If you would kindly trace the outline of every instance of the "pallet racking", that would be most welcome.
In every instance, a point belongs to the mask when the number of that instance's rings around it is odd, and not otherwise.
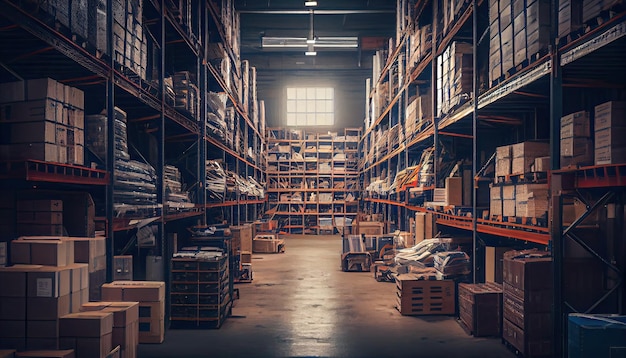
[[[360,129],[345,129],[341,135],[334,133],[325,134],[308,131],[300,131],[278,128],[268,128],[268,157],[267,161],[268,199],[270,210],[279,222],[279,228],[290,233],[300,233],[343,232],[351,229],[351,224],[356,218],[358,206],[358,182],[357,163],[358,153],[357,148],[360,136]]]

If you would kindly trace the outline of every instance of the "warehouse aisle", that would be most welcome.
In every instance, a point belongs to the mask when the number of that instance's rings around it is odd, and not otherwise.
[[[163,345],[140,345],[138,357],[267,357],[280,356],[361,357],[414,357],[418,356],[439,357],[515,357],[502,344],[500,339],[473,338],[465,333],[453,317],[402,317],[394,307],[395,284],[376,282],[370,273],[347,273],[340,271],[341,239],[337,236],[302,237],[292,236],[287,238],[285,254],[255,255],[253,259],[254,279],[251,284],[238,284],[241,297],[235,304],[233,314],[219,330],[167,330]]]

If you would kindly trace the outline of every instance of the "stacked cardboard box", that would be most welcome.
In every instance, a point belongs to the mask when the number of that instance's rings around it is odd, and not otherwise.
[[[589,113],[585,111],[580,111],[565,116],[561,118],[560,140],[561,152],[560,159],[561,167],[582,166],[592,164],[593,160],[593,150],[591,137],[590,120]]]
[[[89,301],[99,301],[101,298],[100,288],[106,281],[106,240],[104,237],[84,238],[73,237],[71,238],[66,238],[74,243],[74,262],[87,264],[89,286]]]
[[[148,52],[148,44],[147,37],[143,30],[142,20],[143,12],[143,0],[109,0],[113,2],[113,35],[114,55],[115,61],[119,64],[132,71],[141,78],[145,80],[147,74]],[[105,52],[107,48],[98,48]],[[99,25],[96,30],[102,30]],[[106,35],[106,26],[104,28]]]
[[[63,202],[60,200],[17,200],[17,231],[19,235],[63,235]]]
[[[233,240],[232,249],[234,253],[241,255],[241,263],[251,263],[251,258],[253,238],[253,224],[246,224],[239,226],[230,226]]]
[[[515,185],[502,185],[502,215],[506,217],[516,217],[516,206],[517,208],[515,197]]]
[[[22,350],[27,349],[59,349],[59,317],[68,314],[85,302],[88,282],[86,278],[86,265],[80,264],[69,264],[64,266],[22,265],[16,265],[0,269],[0,284],[3,288],[0,295],[0,347]],[[68,258],[68,245],[54,245],[52,251],[49,244],[39,242],[33,244],[32,252],[24,247],[16,248],[15,261],[20,262],[26,256],[33,257],[30,261],[66,263]],[[12,260],[14,254],[12,250]]]
[[[502,190],[502,186],[490,184],[490,215],[491,217],[503,215],[503,209]]]
[[[139,343],[162,343],[164,339],[165,287],[164,282],[150,281],[117,281],[102,285],[102,297],[103,301],[109,301],[118,302],[122,301],[133,302],[139,302]]]
[[[472,335],[476,337],[485,336],[500,336],[501,332],[502,316],[502,285],[491,282],[476,284],[458,283],[458,290],[459,316],[461,322]]]
[[[515,213],[516,217],[533,218],[547,217],[548,205],[548,184],[515,184],[515,205],[516,203]]]
[[[511,145],[505,145],[507,146],[496,147],[495,170],[495,175],[496,179],[499,177],[505,177],[511,174],[512,155],[511,150]]]
[[[448,46],[442,55],[438,57],[437,61],[442,73],[438,73],[439,79],[441,86],[438,90],[438,114],[444,114],[448,113],[457,106],[463,103],[470,98],[472,91],[473,62],[472,45],[468,43],[458,42],[454,41]]]
[[[504,74],[518,66],[524,66],[527,60],[547,49],[550,33],[550,0],[489,0],[490,38],[489,80],[492,85]]]
[[[112,350],[113,313],[98,311],[90,311],[88,312],[78,312],[65,315],[60,318],[59,325],[60,345],[62,349],[71,349],[75,350],[77,358],[85,358],[89,357],[98,358],[105,358]]]
[[[552,324],[551,311],[553,287],[552,282],[552,260],[535,251],[525,252],[512,251],[504,254],[503,271],[504,275],[503,300],[503,338],[517,349],[525,356],[550,356],[552,351]]]
[[[175,103],[174,107],[187,111],[196,119],[199,114],[200,99],[198,87],[195,84],[195,77],[190,71],[178,71],[173,76],[173,87],[175,94]]]
[[[10,133],[0,145],[0,158],[13,160],[20,159],[30,159],[61,163],[82,165],[84,161],[84,95],[82,91],[76,88],[64,85],[50,78],[32,80],[0,84],[0,128],[2,132]]]
[[[91,302],[83,305],[81,311],[85,312],[90,311],[108,312],[113,314],[112,343],[112,347],[120,346],[120,358],[135,358],[137,354],[139,327],[139,302]]]
[[[559,0],[558,17],[558,37],[562,38],[580,29],[582,25],[582,1],[570,0]]]
[[[511,170],[512,174],[524,174],[530,172],[536,158],[539,157],[543,157],[549,155],[549,144],[544,142],[539,142],[530,141],[513,144],[511,147],[512,161]]]
[[[626,141],[623,140],[626,136],[626,102],[619,102],[614,101],[601,104],[595,107],[594,129],[595,149],[595,165],[613,164],[617,164],[626,162]]]

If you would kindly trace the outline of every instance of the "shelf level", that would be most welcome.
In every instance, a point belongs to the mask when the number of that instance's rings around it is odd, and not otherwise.
[[[107,172],[103,170],[87,168],[75,165],[46,162],[35,160],[28,160],[24,161],[16,161],[0,163],[0,179],[20,179],[28,181],[33,181],[55,183],[104,186],[108,184],[109,180],[109,176]]]

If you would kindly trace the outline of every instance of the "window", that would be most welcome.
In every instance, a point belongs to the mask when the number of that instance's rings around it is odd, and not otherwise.
[[[287,126],[328,126],[334,124],[334,88],[317,88],[313,87],[303,88],[297,88],[291,87],[287,89]]]

